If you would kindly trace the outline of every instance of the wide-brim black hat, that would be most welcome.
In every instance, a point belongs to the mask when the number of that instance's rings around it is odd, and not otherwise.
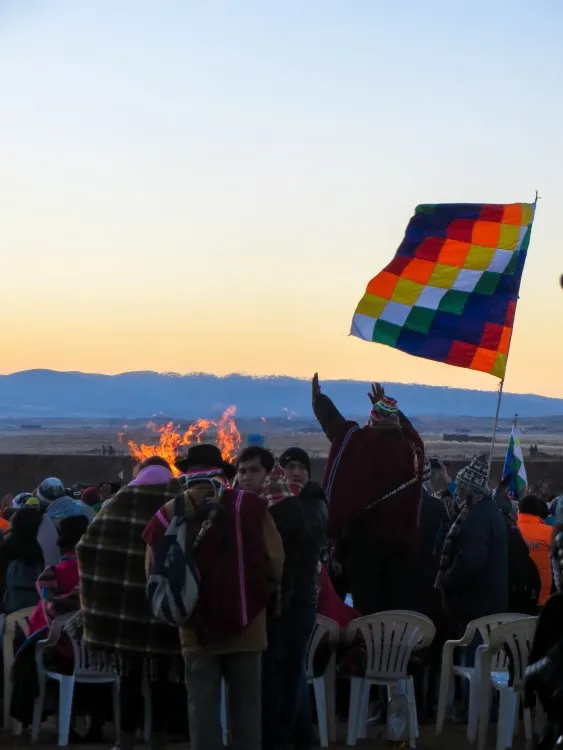
[[[221,468],[228,479],[234,478],[236,474],[236,470],[234,466],[228,462],[224,461],[221,452],[218,447],[212,444],[196,444],[190,446],[185,456],[178,456],[174,464],[178,470],[183,473],[195,468]]]

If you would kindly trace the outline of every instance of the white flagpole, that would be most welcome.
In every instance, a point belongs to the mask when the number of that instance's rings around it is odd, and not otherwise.
[[[498,390],[498,394],[495,418],[494,422],[488,466],[488,478],[490,478],[493,456],[494,449],[496,440],[496,436],[499,418],[500,409],[503,391],[504,383],[504,377],[500,382]]]
[[[488,480],[490,477],[494,450],[500,410],[504,384],[504,377],[500,382],[498,390],[498,395],[496,411],[494,423],[489,457],[488,474]],[[536,190],[535,198],[534,202],[536,206],[540,197],[538,191]],[[514,328],[513,324],[510,338],[511,340]],[[510,345],[511,341],[510,339],[508,351],[510,351]]]

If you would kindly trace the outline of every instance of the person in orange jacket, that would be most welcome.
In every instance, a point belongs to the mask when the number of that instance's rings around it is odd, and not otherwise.
[[[550,554],[552,535],[552,528],[542,520],[542,504],[535,495],[526,495],[518,503],[518,527],[530,550],[530,555],[538,569],[541,581],[541,588],[539,600],[539,607],[543,606],[551,594],[552,584],[552,568]]]

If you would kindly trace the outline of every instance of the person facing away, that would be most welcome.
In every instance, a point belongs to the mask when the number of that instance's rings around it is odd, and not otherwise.
[[[182,473],[180,480],[184,488],[183,501],[189,539],[194,540],[199,534],[201,541],[193,552],[200,579],[198,603],[191,618],[179,628],[185,670],[192,750],[223,750],[220,717],[222,679],[226,682],[229,699],[229,724],[233,747],[249,750],[261,750],[261,657],[266,645],[266,609],[270,596],[281,582],[283,565],[283,549],[280,536],[262,498],[252,491],[229,489],[228,482],[236,473],[234,466],[224,461],[216,445],[191,445],[185,457],[177,461],[176,466]],[[145,530],[147,578],[152,572],[154,547],[165,533],[174,515],[174,501],[161,508]]]
[[[42,481],[36,490],[35,495],[45,509],[45,514],[57,524],[63,518],[76,515],[85,515],[89,521],[92,521],[95,515],[93,509],[86,505],[78,502],[67,494],[67,491],[60,479],[53,477],[49,477]]]
[[[512,502],[510,498],[510,476],[503,479],[495,491],[493,497],[501,513],[507,529],[508,566],[509,576],[509,600],[507,612],[519,614],[537,615],[541,584],[539,572],[530,554],[530,550],[522,535],[517,523],[517,516],[513,511]]]
[[[472,620],[484,616],[507,611],[509,595],[507,529],[501,514],[491,495],[488,485],[488,467],[484,457],[477,457],[458,473],[456,480],[460,510],[451,527],[446,538],[435,586],[442,591],[446,611],[462,629]]]
[[[76,547],[79,568],[80,610],[67,627],[81,640],[93,669],[105,670],[109,664],[120,677],[120,720],[119,746],[121,750],[132,750],[140,719],[139,708],[143,699],[143,682],[147,679],[151,704],[151,748],[166,747],[168,728],[172,719],[170,696],[172,681],[179,679],[184,671],[178,632],[153,615],[146,595],[145,544],[142,533],[157,511],[182,492],[182,487],[174,477],[167,462],[159,457],[152,457],[143,461],[134,481],[121,489],[101,508]]]
[[[43,552],[37,540],[37,535],[41,520],[41,515],[38,508],[24,506],[16,510],[10,521],[10,529],[0,543],[0,578],[3,582],[3,607],[6,614],[12,613],[24,608],[36,606],[39,597],[36,588],[36,581],[44,566]]]
[[[349,572],[349,589],[356,607],[364,615],[388,609],[412,609],[416,603],[416,593],[411,570],[417,563],[417,550],[419,538],[419,512],[422,490],[422,467],[424,460],[424,446],[418,433],[398,408],[395,400],[387,397],[379,384],[374,384],[369,395],[372,405],[369,423],[363,427],[344,418],[330,399],[322,393],[317,374],[312,383],[313,410],[320,425],[331,443],[323,486],[328,498],[328,536],[336,547],[345,547],[344,566]]]
[[[543,606],[551,594],[553,579],[550,554],[552,537],[552,528],[542,520],[543,509],[542,502],[534,495],[526,495],[518,503],[518,527],[530,551],[530,555],[538,570],[541,581],[541,587],[538,605]]]

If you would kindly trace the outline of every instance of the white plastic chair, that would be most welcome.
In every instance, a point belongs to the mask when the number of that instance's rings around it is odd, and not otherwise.
[[[483,679],[481,691],[478,736],[478,749],[484,750],[488,731],[493,688],[500,693],[500,702],[496,746],[497,750],[504,750],[512,746],[520,706],[524,691],[524,676],[528,663],[530,650],[537,626],[538,617],[527,617],[519,620],[500,625],[491,632],[489,646],[479,647],[477,657],[482,675],[491,675],[490,679]],[[500,673],[494,671],[493,663],[498,652],[506,653],[513,669],[513,684],[509,687],[508,672]],[[532,722],[530,709],[525,708],[523,712],[526,741],[532,741]]]
[[[39,695],[35,702],[34,709],[32,731],[32,741],[37,742],[39,735],[44,707],[47,680],[52,679],[59,683],[58,742],[59,748],[68,746],[75,683],[102,684],[112,684],[114,719],[117,734],[119,737],[119,677],[111,672],[103,672],[90,669],[85,667],[86,662],[83,645],[78,643],[65,628],[66,624],[76,613],[70,613],[55,620],[52,624],[49,638],[38,642],[36,648],[36,659],[39,688]],[[55,646],[64,632],[72,645],[74,662],[72,675],[65,675],[46,669],[43,662],[44,649],[48,646]]]
[[[451,686],[454,675],[469,681],[469,698],[467,735],[469,742],[474,742],[477,734],[479,711],[479,698],[481,683],[481,676],[478,670],[478,661],[475,667],[459,666],[453,663],[455,649],[467,647],[471,645],[477,633],[481,636],[484,646],[489,645],[491,631],[503,624],[527,618],[528,616],[520,614],[503,613],[484,617],[471,621],[468,625],[462,639],[447,641],[443,647],[441,675],[437,713],[436,734],[440,734],[443,729]],[[505,664],[505,654],[499,650],[491,666],[493,670],[500,672],[506,669]]]
[[[3,726],[4,731],[7,731],[10,725],[10,713],[11,707],[12,685],[11,673],[15,655],[14,648],[14,641],[18,626],[27,638],[29,631],[29,619],[35,611],[35,607],[29,607],[4,616],[3,649],[3,683],[4,687]]]
[[[363,636],[366,646],[367,663],[365,677],[352,677],[347,742],[348,746],[355,746],[358,737],[365,737],[367,733],[367,719],[370,689],[371,685],[385,686],[388,690],[405,680],[407,688],[408,710],[408,733],[409,747],[414,749],[418,732],[418,725],[413,681],[407,672],[409,661],[413,652],[429,646],[432,642],[435,635],[435,626],[429,618],[419,613],[399,610],[392,610],[356,619],[348,627],[347,634],[351,637],[359,631]]]
[[[329,741],[336,742],[335,692],[336,682],[336,647],[339,641],[340,629],[338,623],[321,615],[317,615],[315,626],[310,639],[307,653],[306,670],[308,684],[313,685],[318,721],[320,741],[321,747],[329,747]],[[317,650],[322,642],[327,642],[331,652],[329,661],[324,673],[317,678],[314,674],[314,658]]]

